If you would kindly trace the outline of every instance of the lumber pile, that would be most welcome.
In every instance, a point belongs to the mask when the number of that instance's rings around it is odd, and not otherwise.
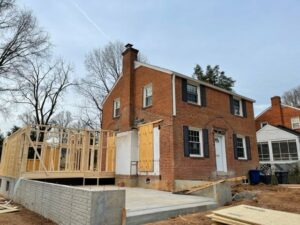
[[[0,214],[11,212],[19,211],[18,207],[7,204],[0,204]]]
[[[223,224],[230,225],[289,225],[300,225],[300,215],[298,214],[291,213],[274,210],[267,209],[245,205],[236,206],[214,211],[212,212],[214,213],[207,216],[212,220],[212,224],[215,225]]]
[[[236,177],[224,179],[212,182],[206,183],[205,184],[193,187],[189,190],[186,191],[185,194],[190,194],[195,192],[201,190],[205,189],[217,184],[227,182],[236,182],[244,180],[248,179],[247,178],[246,176],[242,176],[240,177]]]

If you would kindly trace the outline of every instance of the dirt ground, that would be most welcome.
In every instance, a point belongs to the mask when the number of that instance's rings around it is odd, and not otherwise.
[[[285,211],[287,212],[300,213],[300,189],[293,189],[282,187],[276,186],[258,185],[254,186],[246,185],[239,185],[232,188],[233,193],[239,193],[245,191],[257,192],[256,196],[251,199],[245,199],[232,202],[229,206],[244,204],[271,209]],[[211,220],[205,216],[212,213],[209,210],[208,212],[204,212],[186,215],[155,223],[151,223],[151,225],[211,225]]]
[[[15,204],[12,205],[17,206],[18,206],[20,210],[15,212],[0,214],[0,225],[57,225],[57,224],[23,207],[19,205]]]
[[[256,196],[249,199],[245,199],[232,202],[229,206],[244,204],[277,210],[280,210],[288,212],[300,213],[300,189],[291,189],[283,187],[277,186],[273,186],[259,185],[255,186],[245,185],[240,185],[233,187],[233,193],[238,193],[246,191],[255,192]],[[10,213],[0,214],[0,225],[56,225],[56,223],[46,219],[39,215],[30,211],[20,205],[20,211]],[[211,225],[211,221],[205,216],[211,213],[209,210],[208,212],[204,212],[186,215],[155,223],[151,223],[151,225]]]

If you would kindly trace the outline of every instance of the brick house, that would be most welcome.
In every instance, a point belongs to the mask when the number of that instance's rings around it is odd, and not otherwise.
[[[128,44],[123,54],[123,72],[104,101],[103,106],[102,128],[117,131],[116,169],[116,182],[123,182],[127,185],[134,185],[165,190],[177,190],[201,182],[225,177],[246,175],[249,169],[258,167],[258,156],[256,146],[255,125],[253,107],[253,100],[233,92],[228,91],[173,71],[137,61],[138,51]]]
[[[256,117],[255,123],[256,122],[257,137],[260,165],[273,165],[273,169],[287,169],[288,166],[293,164],[299,162],[300,148],[300,108],[298,108],[287,105],[281,103],[281,99],[278,95],[271,98],[271,106],[269,107]]]
[[[283,126],[296,131],[300,132],[300,108],[295,107],[287,105],[281,103],[281,99],[279,96],[275,96],[271,98],[271,106],[269,107],[257,116],[255,120],[256,126],[256,130],[258,130],[267,124],[268,124],[276,126],[278,125]]]

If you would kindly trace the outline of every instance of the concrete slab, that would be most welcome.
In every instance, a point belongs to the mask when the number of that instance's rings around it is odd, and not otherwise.
[[[80,188],[93,189],[109,189],[113,190],[118,189],[126,189],[126,225],[135,225],[147,223],[166,219],[172,217],[180,215],[213,209],[217,207],[216,201],[212,198],[197,196],[178,195],[163,191],[149,189],[124,187],[124,188],[113,186],[86,186]]]

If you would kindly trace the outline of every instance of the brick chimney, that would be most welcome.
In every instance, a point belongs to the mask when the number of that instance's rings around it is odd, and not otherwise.
[[[281,100],[280,96],[275,96],[271,98],[271,102],[272,106],[280,106],[281,104]]]
[[[271,105],[274,117],[278,118],[276,119],[276,123],[273,125],[283,125],[284,127],[283,112],[282,114],[281,100],[280,96],[275,96],[271,98]]]
[[[137,59],[138,54],[138,50],[133,48],[133,45],[128,43],[129,44],[125,45],[125,49],[123,53],[122,52],[123,60],[123,70],[122,68],[124,86],[122,94],[122,100],[121,104],[123,109],[122,110],[122,119],[121,123],[124,130],[129,130],[132,128],[134,120],[134,63]]]

